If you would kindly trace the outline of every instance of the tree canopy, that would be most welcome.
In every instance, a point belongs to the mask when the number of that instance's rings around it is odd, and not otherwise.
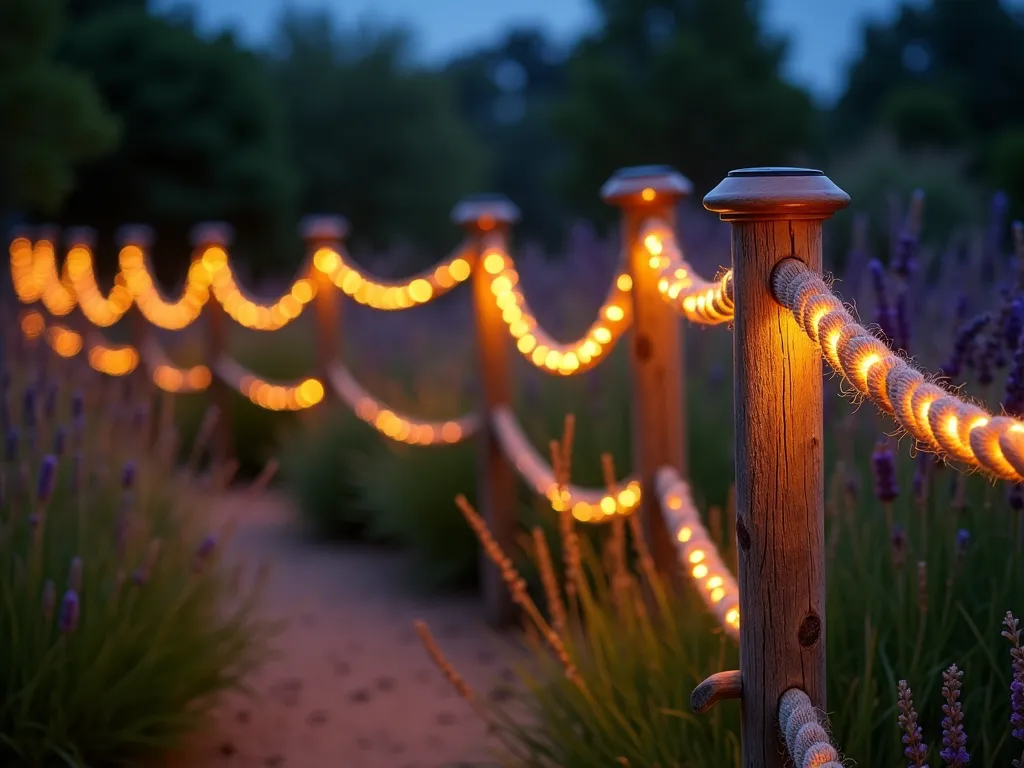
[[[113,147],[117,137],[117,122],[106,110],[92,81],[88,76],[54,60],[62,23],[60,0],[5,0],[0,5],[0,127],[0,202],[9,206],[37,209],[52,213],[74,186],[76,165],[100,155]]]

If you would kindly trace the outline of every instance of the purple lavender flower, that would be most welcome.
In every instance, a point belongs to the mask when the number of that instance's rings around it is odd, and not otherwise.
[[[892,314],[888,296],[884,268],[878,259],[872,259],[868,266],[876,302],[876,310],[875,321],[886,340],[892,340]]]
[[[922,730],[918,723],[918,717],[912,698],[912,691],[905,680],[900,680],[898,686],[898,723],[903,732],[902,741],[906,745],[904,753],[911,768],[929,768],[925,762],[927,747],[923,740]]]
[[[1003,327],[1003,333],[1005,348],[1010,351],[1016,350],[1020,342],[1022,331],[1024,331],[1024,302],[1019,298],[1014,298],[1008,302]]]
[[[942,694],[945,699],[942,709],[944,716],[942,721],[943,747],[940,756],[946,764],[955,768],[961,768],[970,761],[970,755],[966,749],[967,738],[963,725],[962,705],[959,699],[961,691],[963,673],[954,663],[943,674],[943,683]]]
[[[871,458],[874,480],[874,489],[876,498],[884,503],[890,503],[898,497],[899,490],[896,478],[894,455],[887,441],[883,439],[878,442]]]
[[[56,480],[57,458],[54,454],[47,454],[41,463],[37,482],[37,499],[40,504],[44,504],[49,501],[55,488]]]
[[[194,570],[198,571],[202,569],[206,563],[212,556],[216,549],[217,545],[216,539],[212,534],[208,534],[202,541],[196,551],[194,566]]]
[[[36,404],[36,394],[33,387],[27,387],[24,393],[23,406],[24,426],[28,428],[33,428],[36,424],[37,409]]]
[[[970,543],[971,536],[969,531],[965,529],[959,529],[956,536],[954,550],[957,564],[962,563]]]
[[[912,232],[904,228],[898,237],[892,263],[893,270],[896,274],[905,279],[909,277],[916,267],[916,258],[918,239]]]
[[[903,528],[899,523],[895,523],[892,528],[891,536],[892,556],[895,567],[898,569],[902,568],[905,563],[907,544],[907,538]]]
[[[995,363],[995,357],[999,347],[999,340],[995,333],[990,333],[978,341],[974,361],[977,371],[978,382],[983,386],[987,386],[993,383],[994,379],[993,367]]]
[[[1015,416],[1024,415],[1024,347],[1018,346],[1013,358],[1013,362],[1007,376],[1003,401],[1003,407],[1006,413]]]
[[[1001,634],[1011,643],[1011,669],[1012,673],[1011,692],[1011,714],[1010,721],[1012,729],[1011,737],[1024,742],[1024,647],[1022,647],[1018,620],[1012,613],[1008,611],[1003,622],[1006,628]],[[1024,768],[1024,754],[1020,760],[1014,760],[1012,764],[1015,768]]]
[[[54,440],[54,454],[59,457],[63,455],[65,451],[66,437],[66,433],[64,427],[58,427],[55,433]]]
[[[135,484],[137,471],[135,462],[130,461],[125,464],[122,473],[122,488],[126,490],[131,490]]]
[[[84,397],[81,391],[76,391],[72,394],[71,405],[71,414],[74,427],[77,432],[81,432],[84,428],[85,419],[84,412]]]
[[[969,300],[966,293],[960,293],[955,306],[954,315],[957,326],[959,326],[966,322],[969,310]]]
[[[62,601],[60,613],[58,621],[58,626],[61,632],[66,634],[76,631],[79,622],[80,606],[78,593],[73,589],[68,589],[65,593]]]
[[[56,606],[56,587],[52,580],[48,579],[44,582],[42,596],[42,608],[44,616],[48,622],[52,619]]]
[[[19,440],[19,434],[17,428],[11,427],[7,430],[5,444],[5,458],[7,462],[14,462],[17,460]]]
[[[959,378],[965,365],[969,362],[969,355],[972,346],[979,334],[991,321],[991,316],[988,312],[974,318],[961,326],[956,336],[950,358],[941,367],[942,374],[951,380],[955,380]]]

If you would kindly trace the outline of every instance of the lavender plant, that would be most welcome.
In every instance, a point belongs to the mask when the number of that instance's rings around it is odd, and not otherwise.
[[[19,766],[132,764],[177,745],[188,732],[200,726],[222,693],[241,686],[244,676],[262,661],[273,626],[253,614],[263,577],[242,588],[221,559],[221,549],[204,542],[206,504],[194,481],[174,469],[174,444],[167,433],[152,442],[144,397],[126,382],[98,380],[77,367],[35,366],[39,349],[22,349],[19,368],[5,370],[3,399],[6,437],[0,481],[0,763]]]

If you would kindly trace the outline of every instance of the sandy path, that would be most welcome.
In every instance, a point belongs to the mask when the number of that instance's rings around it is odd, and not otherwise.
[[[233,696],[226,702],[210,733],[199,736],[187,753],[170,760],[171,768],[427,768],[496,765],[496,745],[469,706],[454,693],[422,649],[411,625],[417,617],[427,621],[446,654],[481,696],[504,697],[515,679],[511,669],[521,657],[513,636],[499,636],[483,624],[479,603],[471,596],[422,597],[411,592],[400,553],[362,547],[318,545],[298,535],[288,506],[281,498],[269,494],[258,498],[226,497],[216,514],[239,516],[232,549],[250,565],[269,557],[274,566],[265,607],[270,616],[290,617],[290,625],[275,643],[283,655],[253,677],[254,699]]]

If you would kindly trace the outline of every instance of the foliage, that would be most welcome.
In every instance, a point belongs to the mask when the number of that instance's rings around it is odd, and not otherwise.
[[[116,225],[132,221],[150,222],[161,236],[154,246],[156,272],[166,280],[180,281],[188,229],[198,221],[215,219],[230,222],[238,232],[237,252],[256,269],[280,261],[293,224],[294,176],[287,154],[285,127],[270,82],[255,56],[242,50],[226,32],[210,40],[199,36],[189,18],[159,19],[129,5],[87,14],[66,37],[62,58],[89,72],[125,128],[119,150],[102,162],[90,165],[60,216],[67,223],[87,222],[109,235]]]
[[[566,190],[573,202],[599,214],[598,188],[619,167],[655,162],[672,164],[691,178],[699,189],[708,189],[733,167],[784,161],[809,145],[813,137],[814,110],[807,94],[783,80],[780,73],[786,51],[783,41],[769,37],[763,29],[758,4],[747,0],[599,0],[596,4],[602,26],[576,46],[569,67],[569,92],[558,110],[556,128],[572,150]]]
[[[453,231],[448,219],[452,206],[465,195],[480,191],[480,152],[454,108],[447,81],[439,75],[410,65],[411,37],[403,29],[339,29],[325,10],[313,13],[290,10],[281,17],[270,65],[280,98],[288,116],[292,157],[302,176],[301,203],[306,210],[343,213],[353,223],[353,236],[380,246],[400,238],[433,247],[449,242]]]
[[[241,574],[221,561],[225,532],[207,531],[209,509],[193,479],[174,471],[165,431],[151,444],[142,398],[126,395],[124,383],[87,378],[85,370],[56,369],[35,377],[30,365],[17,370],[4,393],[8,426],[2,473],[5,494],[0,509],[0,597],[0,691],[0,754],[5,765],[119,765],[151,757],[178,745],[185,734],[201,726],[221,693],[241,687],[243,677],[263,660],[272,626],[253,614],[263,581],[239,591]],[[87,387],[71,392],[70,383],[89,380]]]
[[[366,455],[378,447],[378,440],[372,428],[360,421],[344,406],[323,406],[331,408],[326,415],[318,412],[299,419],[299,424],[287,432],[280,449],[281,477],[285,488],[305,518],[309,520],[317,534],[330,539],[345,538],[362,534],[367,524],[367,512],[355,476],[364,465]]]
[[[61,0],[6,0],[0,7],[0,112],[5,116],[0,125],[0,204],[30,207],[51,213],[73,187],[75,166],[112,149],[117,137],[117,124],[106,111],[91,79],[75,69],[53,61],[62,22]]]

